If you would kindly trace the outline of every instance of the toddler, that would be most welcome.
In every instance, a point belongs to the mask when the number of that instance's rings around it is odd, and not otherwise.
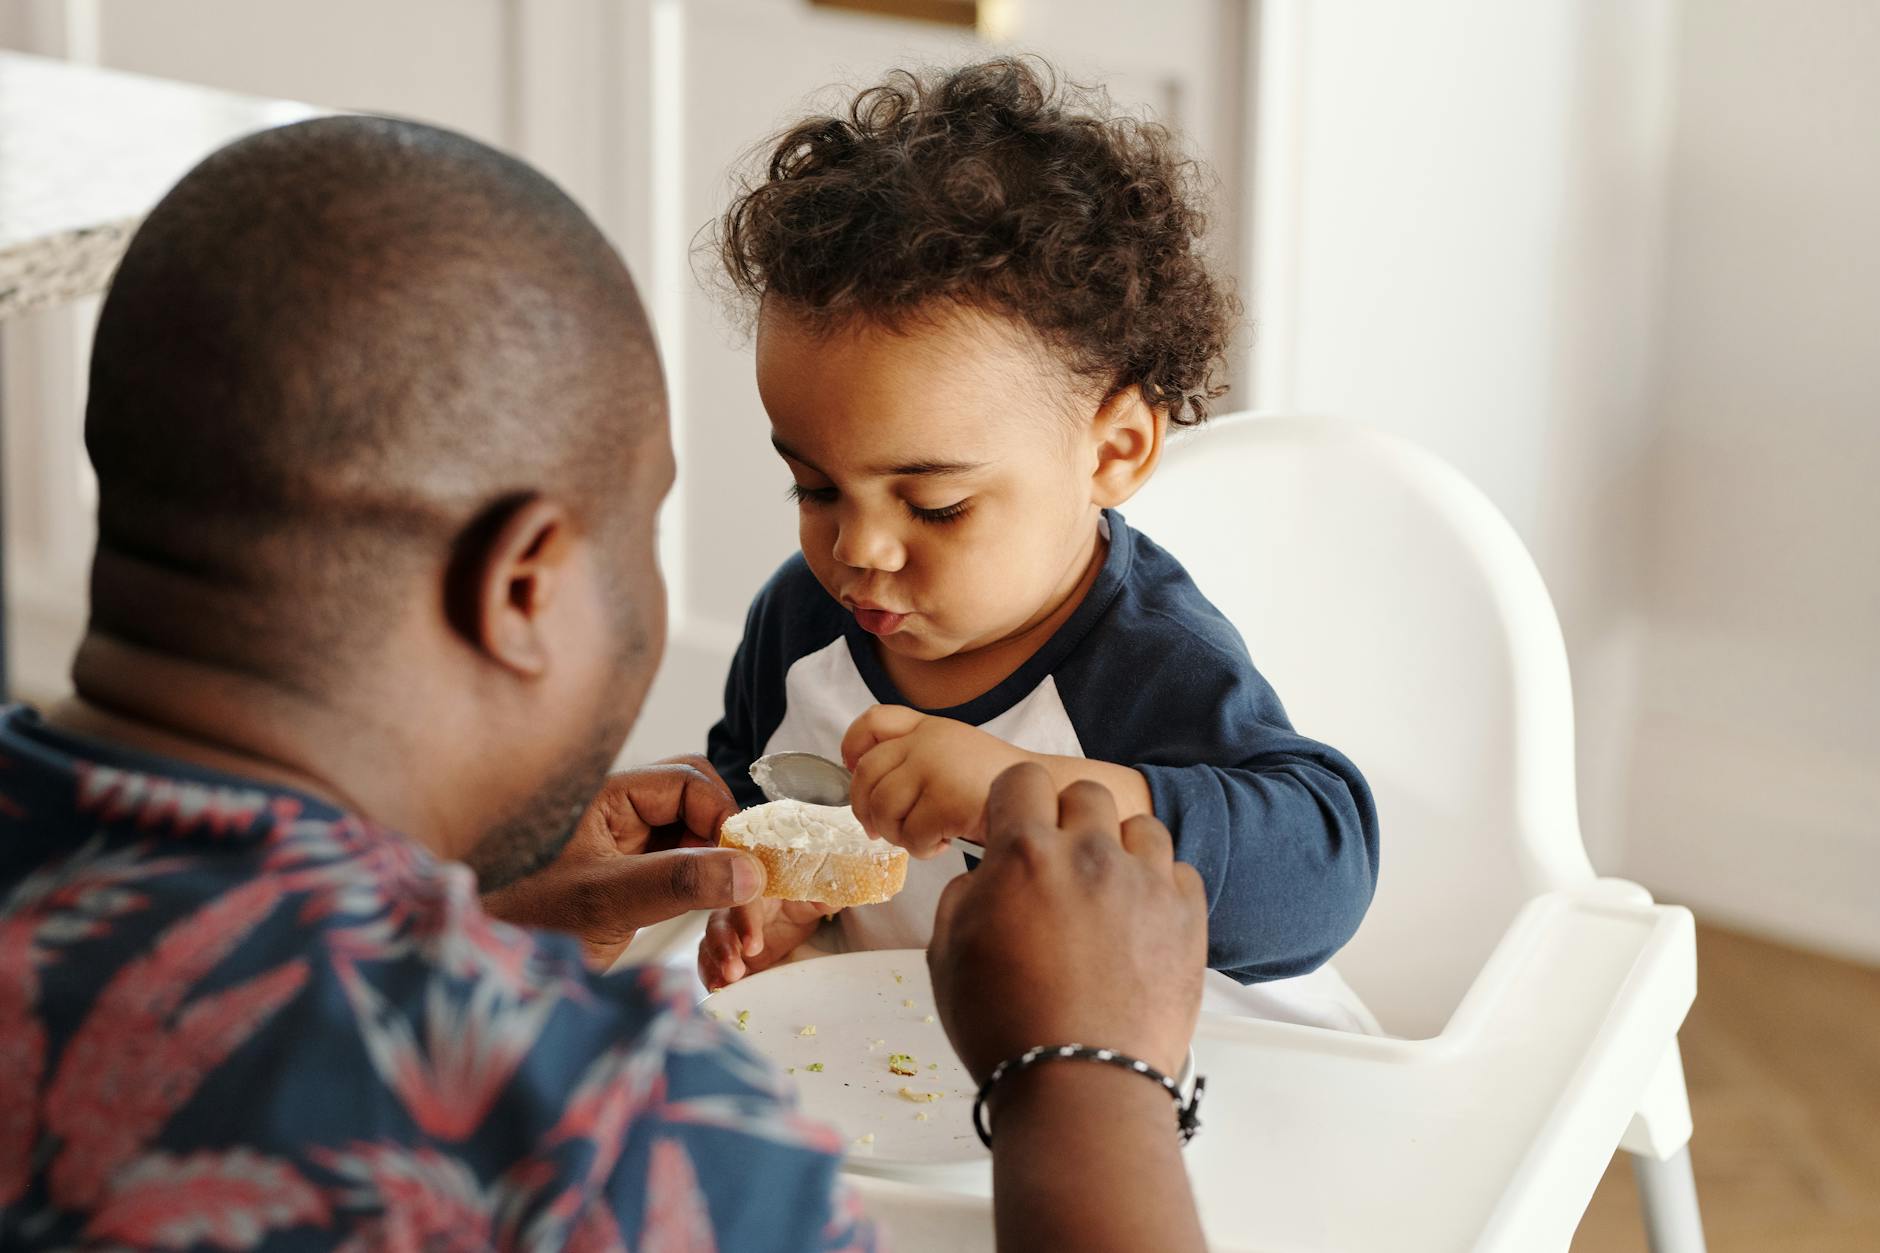
[[[707,755],[742,804],[763,800],[746,771],[761,754],[795,748],[841,760],[854,771],[853,810],[869,832],[910,850],[907,886],[892,902],[842,911],[835,924],[847,948],[925,946],[941,889],[973,863],[951,840],[979,834],[990,781],[1019,760],[1044,764],[1059,787],[1092,779],[1110,790],[1121,816],[1153,812],[1208,886],[1210,966],[1239,985],[1268,985],[1243,1010],[1355,1028],[1367,1018],[1337,986],[1298,984],[1352,936],[1373,895],[1377,828],[1368,786],[1340,752],[1295,733],[1234,628],[1198,591],[1179,562],[1117,512],[1154,472],[1170,428],[1205,420],[1237,311],[1198,245],[1203,224],[1191,167],[1162,128],[1113,113],[1101,96],[1059,86],[1033,61],[1000,60],[938,75],[898,74],[859,95],[844,115],[813,117],[788,130],[721,219],[717,240],[730,281],[755,319],[758,388],[800,512],[801,553],[781,566],[752,604]],[[819,907],[768,900],[714,917],[700,949],[700,975],[714,988],[783,959],[822,922]]]

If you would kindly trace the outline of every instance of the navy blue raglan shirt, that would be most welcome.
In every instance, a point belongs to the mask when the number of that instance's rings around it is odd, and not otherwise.
[[[1295,733],[1273,688],[1258,673],[1238,632],[1201,593],[1176,559],[1111,511],[1103,514],[1109,545],[1101,570],[1082,604],[1042,648],[996,688],[960,706],[921,712],[958,719],[1032,752],[1086,757],[1136,767],[1147,779],[1155,814],[1172,832],[1177,856],[1197,869],[1208,890],[1210,966],[1245,984],[1298,976],[1321,966],[1355,932],[1373,894],[1378,858],[1377,822],[1370,791],[1356,767],[1339,751]],[[746,772],[762,754],[795,748],[839,759],[840,740],[854,719],[875,703],[906,705],[878,658],[875,641],[817,582],[800,553],[785,562],[754,600],[726,685],[724,718],[709,733],[708,756],[744,806],[763,800]],[[931,861],[911,863],[906,889],[889,903],[846,910],[840,920],[844,941],[853,948],[924,947],[941,888],[970,864],[952,849]]]

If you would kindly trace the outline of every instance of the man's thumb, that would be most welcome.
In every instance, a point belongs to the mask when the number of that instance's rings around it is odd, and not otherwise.
[[[721,848],[700,849],[682,848],[623,858],[613,869],[612,894],[617,902],[622,921],[637,929],[693,910],[726,908],[756,899],[763,891],[767,879],[762,864],[747,852]]]

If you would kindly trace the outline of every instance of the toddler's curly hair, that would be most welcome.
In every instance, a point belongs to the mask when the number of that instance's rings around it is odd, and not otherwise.
[[[1197,245],[1205,226],[1201,175],[1165,127],[1117,113],[1103,92],[1061,84],[1049,66],[1030,58],[1003,58],[948,71],[896,72],[856,96],[844,114],[806,118],[775,138],[762,174],[744,180],[711,239],[737,302],[752,313],[767,298],[832,329],[858,316],[897,327],[947,302],[1007,315],[1031,329],[1074,371],[1114,393],[1133,386],[1177,425],[1199,424],[1225,389],[1217,380],[1240,309]]]

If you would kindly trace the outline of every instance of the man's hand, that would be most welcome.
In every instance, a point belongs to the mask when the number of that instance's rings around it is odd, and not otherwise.
[[[603,970],[615,961],[638,929],[691,910],[721,908],[750,902],[760,895],[766,882],[762,864],[745,852],[714,848],[721,823],[739,809],[731,794],[705,758],[680,757],[610,775],[582,819],[564,851],[549,867],[482,897],[489,914],[515,924],[572,932],[582,940],[590,964]]]
[[[1058,792],[1044,767],[1027,763],[1000,775],[987,802],[987,855],[976,872],[954,878],[941,898],[928,957],[939,1016],[968,1071],[982,1084],[995,1065],[1036,1045],[1075,1042],[1127,1052],[1174,1076],[1180,1067],[1199,1011],[1206,946],[1205,895],[1194,869],[1173,861],[1171,836],[1160,822],[1143,815],[1119,824],[1112,791],[1085,780]],[[1204,1250],[1205,1245],[1181,1155],[1175,1113],[1160,1088],[1118,1067],[1066,1060],[1037,1066],[1002,1081],[991,1099],[994,1215],[999,1248]]]
[[[869,833],[906,848],[911,856],[924,860],[943,852],[952,838],[978,839],[982,833],[987,793],[994,779],[1014,764],[1033,760],[1033,756],[983,731],[955,720],[927,715],[905,707],[878,705],[865,712],[849,727],[841,746],[843,761],[853,773],[852,806],[858,820]]]
[[[783,961],[813,934],[824,916],[833,912],[829,906],[814,903],[766,898],[713,913],[701,942],[698,957],[699,978],[712,992]]]
[[[957,1054],[981,1083],[996,1064],[1035,1045],[1080,1042],[1137,1056],[1173,1076],[1182,1065],[1197,1017],[1205,965],[1206,907],[1202,881],[1191,867],[1174,861],[1170,834],[1160,822],[1143,815],[1119,824],[1112,794],[1100,784],[1080,781],[1058,794],[1044,768],[1027,763],[999,775],[987,802],[986,857],[975,873],[954,878],[940,900],[928,958],[939,1014]]]

